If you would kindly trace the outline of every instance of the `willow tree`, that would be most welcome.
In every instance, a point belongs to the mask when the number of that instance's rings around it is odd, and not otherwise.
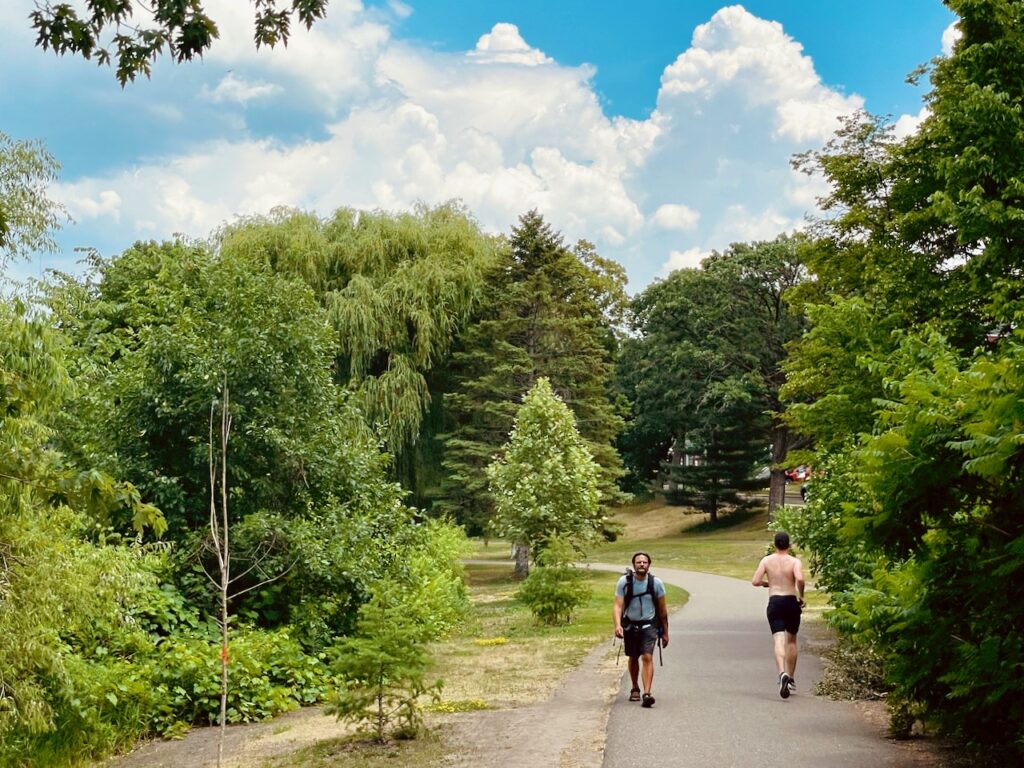
[[[432,440],[440,418],[442,375],[437,369],[483,295],[485,274],[496,262],[497,242],[481,232],[476,222],[458,205],[451,203],[432,208],[420,207],[409,213],[394,214],[341,209],[328,219],[284,209],[231,226],[219,233],[220,250],[265,259],[274,270],[301,277],[314,291],[328,313],[335,332],[337,372],[341,382],[353,390],[357,404],[399,461],[399,475],[420,501],[438,465]]]

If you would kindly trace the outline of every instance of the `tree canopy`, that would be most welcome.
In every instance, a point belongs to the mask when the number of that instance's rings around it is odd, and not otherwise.
[[[792,348],[783,395],[791,427],[816,440],[819,469],[807,512],[785,520],[799,542],[815,550],[815,569],[833,590],[834,624],[848,637],[871,648],[882,660],[897,730],[907,730],[917,715],[1009,762],[1019,761],[1024,719],[1024,640],[1019,611],[1007,605],[1006,579],[1024,569],[1024,518],[1019,513],[1021,454],[1021,321],[1024,316],[1024,289],[1020,261],[1024,157],[1015,138],[1024,128],[1024,87],[1018,74],[1024,56],[1023,7],[1013,0],[950,0],[962,35],[951,54],[930,66],[929,114],[913,136],[897,142],[884,120],[862,115],[848,122],[830,146],[797,162],[822,172],[832,187],[806,259],[817,279],[800,293],[814,328]]]
[[[500,260],[487,274],[485,296],[454,350],[448,372],[450,379],[444,398],[446,429],[443,435],[443,463],[446,473],[436,504],[475,532],[485,532],[494,507],[482,473],[509,434],[521,394],[543,377],[574,413],[582,435],[600,468],[601,504],[608,505],[625,498],[617,486],[624,469],[613,443],[623,424],[612,394],[613,357],[616,349],[615,325],[625,306],[625,277],[621,266],[600,257],[586,241],[570,249],[537,211],[522,215]]]
[[[578,431],[571,411],[553,391],[549,381],[542,376],[526,395],[516,414],[513,428],[501,456],[487,467],[487,476],[495,501],[496,512],[493,523],[495,532],[522,546],[522,551],[536,558],[549,542],[557,540],[579,546],[595,537],[603,524],[598,489],[599,470]],[[516,563],[520,575],[525,576],[520,563]]]
[[[0,130],[0,271],[13,259],[25,257],[36,251],[50,251],[56,249],[52,234],[66,215],[64,207],[47,196],[47,185],[55,179],[60,166],[42,144],[36,141],[16,141]]]
[[[102,65],[115,66],[115,75],[122,86],[142,75],[150,76],[153,62],[165,52],[179,63],[202,56],[219,36],[219,28],[200,0],[85,0],[84,8],[77,8],[71,3],[42,0],[30,15],[32,26],[37,34],[36,45],[62,55],[69,52]],[[255,0],[255,47],[287,45],[292,29],[293,17],[308,29],[326,14],[328,0]]]
[[[638,294],[631,303],[631,323],[636,335],[626,340],[619,359],[618,382],[633,406],[629,427],[622,440],[635,475],[646,481],[661,468],[671,446],[677,464],[685,453],[700,463],[685,466],[665,464],[666,471],[678,480],[687,474],[688,499],[699,499],[713,516],[720,500],[735,499],[735,492],[751,474],[757,461],[773,463],[773,489],[782,490],[781,462],[785,460],[790,444],[787,429],[777,416],[781,409],[778,393],[784,378],[782,367],[787,344],[803,332],[804,318],[790,307],[786,296],[808,276],[800,255],[802,239],[782,235],[774,241],[732,245],[726,252],[712,254],[699,269],[678,270]]]

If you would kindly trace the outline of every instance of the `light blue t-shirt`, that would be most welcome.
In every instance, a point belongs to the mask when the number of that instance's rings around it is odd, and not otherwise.
[[[655,596],[654,600],[647,592],[648,588],[647,579],[639,580],[634,577],[632,592],[634,596],[625,610],[627,618],[635,622],[646,621],[655,618],[657,614],[655,600],[665,595],[665,587],[660,579],[649,575],[648,578],[653,578]],[[626,589],[626,576],[624,574],[616,584],[616,597],[625,597]]]

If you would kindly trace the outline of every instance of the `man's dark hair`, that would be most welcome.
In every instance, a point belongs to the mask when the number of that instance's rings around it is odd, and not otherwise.
[[[784,531],[777,531],[774,537],[774,544],[777,549],[781,550],[790,549],[790,538],[788,533]]]
[[[631,563],[635,568],[635,561],[638,556],[643,556],[647,558],[648,565],[650,565],[652,561],[651,556],[645,552],[639,551],[634,553],[631,559]]]

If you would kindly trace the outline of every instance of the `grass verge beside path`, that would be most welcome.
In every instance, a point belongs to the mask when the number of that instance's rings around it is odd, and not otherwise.
[[[591,600],[578,611],[570,625],[551,627],[539,624],[527,608],[513,597],[520,583],[512,579],[512,569],[504,549],[505,562],[467,568],[472,611],[464,626],[449,640],[435,647],[439,676],[445,680],[442,707],[454,709],[480,699],[491,707],[520,706],[548,698],[563,674],[576,666],[595,645],[606,641],[611,651],[612,628],[611,611],[617,574],[602,572],[587,573],[592,592]],[[671,610],[684,604],[687,596],[683,590],[673,587],[668,590],[668,602]]]

